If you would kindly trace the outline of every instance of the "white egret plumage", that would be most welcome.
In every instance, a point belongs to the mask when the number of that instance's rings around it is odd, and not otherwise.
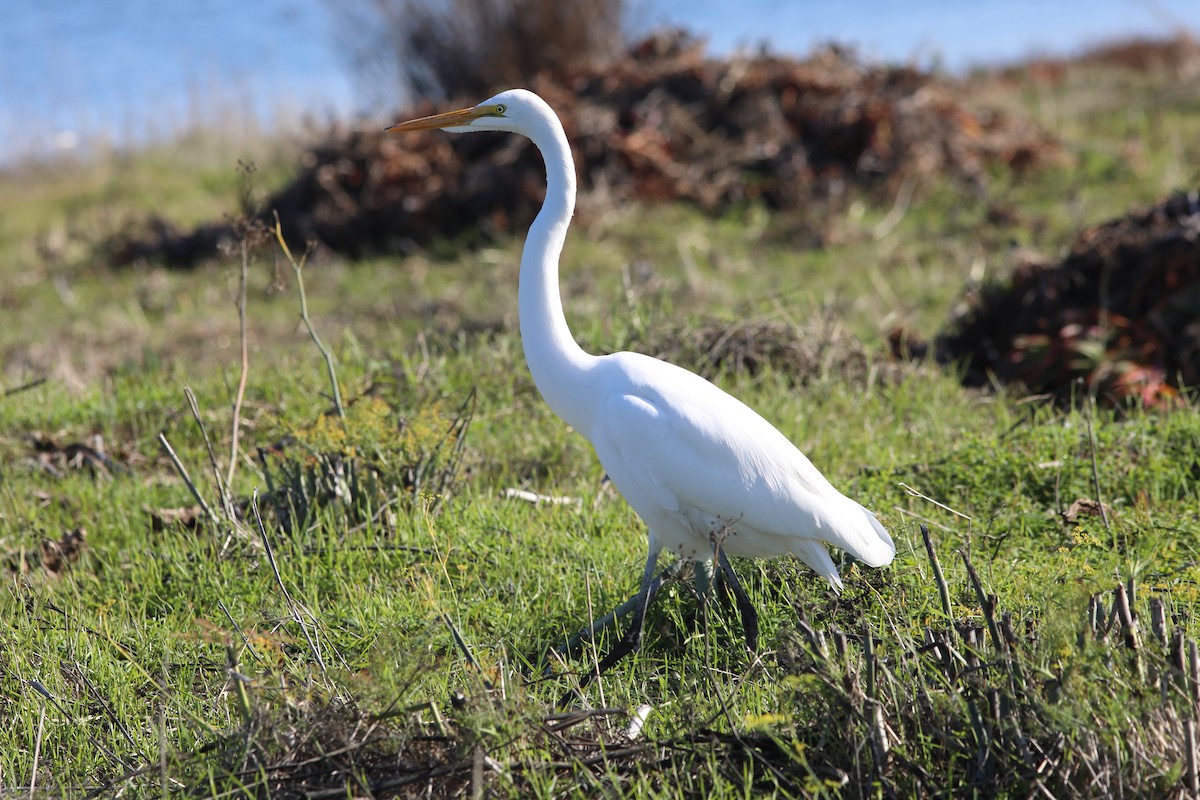
[[[520,332],[529,369],[542,396],[556,414],[591,442],[611,481],[648,527],[649,549],[629,631],[600,664],[597,675],[640,644],[645,612],[656,588],[655,566],[664,547],[694,561],[715,558],[737,599],[749,648],[757,650],[757,617],[726,556],[768,557],[792,553],[837,588],[842,581],[825,545],[836,546],[873,568],[890,564],[896,551],[892,538],[871,512],[837,491],[796,446],[752,409],[700,376],[671,363],[627,351],[596,357],[579,348],[568,327],[559,290],[558,265],[576,200],[576,175],[567,139],[557,115],[538,95],[516,88],[501,93],[476,106],[394,125],[387,130],[507,131],[529,137],[543,155],[547,174],[547,198],[529,230],[521,260],[518,292]]]

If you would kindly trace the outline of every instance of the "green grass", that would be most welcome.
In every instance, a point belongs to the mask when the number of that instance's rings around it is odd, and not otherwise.
[[[249,517],[155,529],[151,516],[195,502],[157,442],[163,432],[209,504],[219,507],[218,485],[182,389],[191,386],[224,474],[238,371],[237,256],[188,272],[107,266],[90,249],[115,224],[151,211],[185,223],[235,211],[242,188],[235,153],[185,144],[77,170],[0,181],[3,386],[47,381],[0,399],[0,650],[0,794],[265,795],[333,787],[337,796],[475,790],[475,770],[493,796],[743,796],[770,791],[807,796],[938,793],[1095,795],[1162,796],[1185,787],[1184,727],[1195,719],[1187,654],[1200,608],[1200,416],[1192,407],[1163,412],[1056,409],[1013,393],[963,390],[950,372],[910,366],[891,378],[823,373],[800,385],[778,370],[716,379],[781,427],[842,490],[879,512],[899,544],[895,565],[877,572],[846,561],[840,597],[792,559],[736,563],[762,618],[761,653],[752,664],[735,611],[698,602],[688,581],[669,581],[649,614],[644,648],[583,692],[591,717],[554,718],[555,704],[606,645],[543,672],[545,651],[633,593],[644,557],[645,531],[631,510],[605,486],[591,447],[545,408],[525,368],[515,327],[517,240],[454,255],[309,264],[304,275],[313,321],[336,353],[339,384],[352,409],[345,439],[312,430],[332,406],[322,360],[299,322],[291,268],[269,247],[249,264],[249,372],[233,496],[268,491],[255,448],[284,444],[295,469],[316,468],[289,436],[353,461],[387,463],[389,476],[436,445],[471,391],[477,398],[459,479],[443,498],[386,487],[366,513],[329,502],[294,530],[264,502],[264,530]],[[795,245],[792,220],[747,207],[712,220],[682,206],[582,214],[562,268],[568,315],[583,346],[601,352],[709,318],[773,317],[801,323],[830,314],[876,349],[894,324],[933,336],[966,286],[1011,268],[1013,245],[1057,253],[1077,230],[1195,179],[1200,112],[1194,93],[1162,81],[1102,94],[1095,75],[1046,90],[1018,83],[1002,100],[1041,117],[1075,152],[1072,163],[1019,180],[997,174],[981,197],[929,185],[890,234],[872,235],[890,208],[855,205],[836,224],[840,243],[815,251]],[[100,442],[120,467],[106,472],[35,450],[36,432],[60,444]],[[1099,598],[1106,624],[1119,586],[1134,588],[1138,648],[1123,625],[1094,625],[1087,610]],[[82,527],[87,544],[65,567],[46,544]],[[927,522],[945,575],[946,609],[918,525]],[[1104,500],[1109,518],[1061,515],[1080,498]],[[578,501],[537,506],[504,496],[510,487]],[[283,173],[256,144],[260,192]],[[652,709],[637,740],[624,737],[629,713],[645,703]],[[988,223],[992,205],[1018,209],[1015,225]],[[1011,630],[1015,642],[993,642],[989,623]],[[1150,622],[1162,604],[1165,643]]]

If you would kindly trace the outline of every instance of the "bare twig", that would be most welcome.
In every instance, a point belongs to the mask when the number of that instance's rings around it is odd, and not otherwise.
[[[190,387],[185,386],[184,391],[191,412],[204,440],[210,464],[221,501],[222,507],[230,521],[234,521],[233,502],[227,486],[222,477],[211,441],[200,413],[197,399]]]
[[[1089,441],[1089,452],[1096,502],[1099,507],[1102,520],[1107,532],[1111,533],[1111,527],[1107,511],[1102,496],[1096,454],[1096,440],[1092,418],[1094,413],[1095,403],[1095,397],[1090,397],[1086,406],[1087,412],[1085,416]]]
[[[536,505],[544,504],[553,505],[573,505],[580,508],[583,502],[579,497],[548,495],[541,495],[531,491],[518,489],[509,487],[504,489],[502,495],[506,499],[512,499],[524,501]]]
[[[971,582],[987,623],[991,638],[998,652],[1003,653],[1007,650],[1006,644],[1001,634],[995,618],[995,598],[986,594],[979,577],[965,551],[959,550],[959,554],[965,565]]]
[[[42,377],[18,386],[7,389],[0,396],[7,397],[35,388],[47,382],[47,378]]]
[[[641,704],[635,711],[629,724],[625,732],[627,738],[631,741],[635,740],[641,733],[644,725],[653,708],[647,704]]]
[[[252,644],[240,627],[223,601],[224,600],[218,599],[218,605],[223,611],[233,628],[238,634],[246,648],[256,655],[257,654]]]
[[[872,700],[876,700],[876,659],[873,638],[871,634],[869,621],[864,618],[862,638],[865,680],[865,695]]]
[[[181,478],[208,518],[217,523],[219,518],[203,498],[186,469],[169,443],[163,432],[158,435],[159,442]]]
[[[1187,773],[1187,782],[1191,798],[1200,797],[1200,773],[1197,766],[1197,739],[1194,719],[1184,718],[1184,724]]]
[[[973,521],[971,517],[927,496],[919,491],[900,481],[898,485],[910,495],[924,500],[969,522]]]
[[[1198,652],[1197,644],[1195,640],[1189,640],[1188,645],[1189,678],[1192,701],[1194,705],[1200,707],[1200,652]]]
[[[953,619],[950,593],[927,526],[921,523],[920,529],[934,575],[935,580],[938,586],[940,600],[947,620]]]
[[[1151,629],[1154,636],[1161,646],[1165,647],[1168,642],[1165,605],[1160,597],[1153,597],[1150,601],[1151,623]]]
[[[1118,583],[1116,590],[1116,601],[1114,605],[1117,615],[1117,619],[1121,621],[1121,626],[1124,630],[1124,643],[1129,650],[1133,651],[1134,665],[1140,679],[1145,680],[1146,676],[1146,667],[1141,656],[1141,638],[1138,634],[1138,622],[1133,613],[1133,609],[1129,607],[1129,597],[1123,584]],[[1131,588],[1133,583],[1129,582]]]
[[[64,720],[77,720],[76,716],[60,703],[58,699],[39,681],[35,679],[28,679],[24,681],[53,705]],[[118,764],[123,768],[127,768],[131,765],[108,747],[84,725],[85,734],[90,743],[112,761]]]
[[[1125,632],[1125,644],[1128,649],[1135,651],[1139,650],[1141,646],[1137,623],[1133,615],[1125,585],[1119,584],[1115,590],[1115,603],[1119,619]]]
[[[39,722],[35,740],[30,779],[29,788],[29,796],[31,800],[36,796],[36,787],[42,741],[43,741],[44,727],[46,713],[46,704],[42,702],[41,706]]]
[[[342,401],[333,358],[315,330],[308,312],[306,295],[303,282],[302,271],[307,259],[307,251],[298,262],[291,252],[283,236],[279,215],[277,210],[274,214],[275,220],[275,236],[292,268],[297,282],[302,319],[310,336],[325,360],[335,407],[340,418],[345,418],[346,412]]]
[[[258,500],[258,492],[255,488],[252,497],[251,506],[262,538],[269,562],[272,568],[277,584],[280,588],[294,620],[298,623],[322,672],[327,670],[320,652],[305,623],[297,605],[288,591],[283,581],[263,522],[259,511]]]
[[[874,699],[867,701],[871,712],[869,723],[870,727],[872,753],[874,757],[877,771],[881,774],[887,765],[887,755],[890,749],[890,743],[883,705],[880,701]]]
[[[493,688],[493,684],[484,676],[484,672],[481,664],[476,658],[453,622],[448,614],[443,613],[442,616],[443,621],[448,627],[457,646],[474,669],[479,674],[483,680],[485,685],[489,691]]]
[[[105,713],[116,729],[120,731],[135,753],[144,758],[145,757],[127,727],[117,715],[109,702],[101,694],[98,689],[88,677],[80,663],[75,660],[74,667],[76,672],[97,702],[101,705]]]
[[[443,490],[448,487],[460,468],[465,452],[467,431],[473,419],[477,402],[477,392],[473,387],[461,405],[450,425],[431,450],[428,458],[421,459],[416,466],[413,477],[413,496],[417,497],[424,488],[427,468],[435,462],[443,447],[447,442],[451,442],[451,450],[442,467],[432,476],[435,482],[435,495],[429,507],[431,511],[439,506],[443,498]]]
[[[898,190],[892,208],[885,217],[876,224],[872,230],[872,236],[878,242],[890,235],[903,220],[906,215],[913,196],[916,185],[916,180],[910,176],[905,178]]]
[[[249,245],[247,239],[244,235],[241,240],[241,262],[238,306],[241,362],[239,383],[233,407],[229,464],[225,482],[228,486],[232,486],[238,460],[240,421],[240,416],[248,374],[248,346],[246,322],[247,300],[248,261]]]
[[[897,505],[893,505],[891,509],[903,515],[913,518],[919,522],[949,533],[957,533],[954,529],[922,515]]]

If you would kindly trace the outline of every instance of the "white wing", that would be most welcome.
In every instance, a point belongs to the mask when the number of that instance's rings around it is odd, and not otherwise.
[[[871,513],[837,491],[788,439],[750,408],[702,378],[669,363],[630,353],[609,355],[604,368],[613,371],[603,383],[613,388],[591,438],[617,488],[637,486],[637,493],[667,513],[685,513],[695,509],[734,525],[747,539],[730,553],[756,555],[796,552],[811,545],[797,540],[821,540],[845,550],[872,567],[890,564],[895,552],[893,541]],[[632,497],[626,497],[640,514],[647,516]]]

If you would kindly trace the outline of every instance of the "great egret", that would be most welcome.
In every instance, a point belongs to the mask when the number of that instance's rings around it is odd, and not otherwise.
[[[613,484],[648,527],[648,553],[629,631],[597,667],[596,676],[640,645],[645,612],[657,588],[656,563],[664,547],[691,561],[715,558],[738,601],[747,645],[757,651],[757,615],[733,571],[726,554],[760,558],[792,553],[837,588],[843,585],[825,544],[834,545],[874,568],[890,564],[896,551],[892,539],[872,513],[837,491],[798,448],[753,410],[700,376],[673,364],[629,351],[600,356],[587,354],[574,340],[564,315],[558,280],[558,263],[576,200],[576,175],[567,137],[556,114],[538,95],[513,88],[472,107],[389,126],[389,132],[441,129],[453,132],[506,131],[527,136],[543,155],[547,173],[546,199],[529,230],[521,260],[518,291],[520,332],[527,364],[545,401],[558,416],[590,441]]]

